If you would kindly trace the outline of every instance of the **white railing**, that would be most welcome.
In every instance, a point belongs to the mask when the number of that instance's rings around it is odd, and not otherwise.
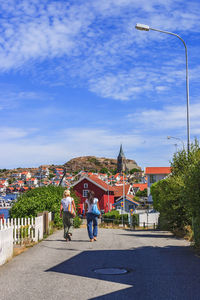
[[[0,219],[0,265],[4,264],[7,260],[11,258],[13,254],[13,245],[18,244],[25,244],[31,242],[37,242],[43,239],[44,233],[44,216],[43,215],[33,218],[27,218],[7,219],[3,219],[5,220]],[[48,228],[52,219],[52,214],[51,211],[48,215]]]
[[[5,225],[1,219],[0,221],[0,265],[2,265],[11,258],[12,258],[13,252],[13,229],[10,225],[9,227],[5,226]]]

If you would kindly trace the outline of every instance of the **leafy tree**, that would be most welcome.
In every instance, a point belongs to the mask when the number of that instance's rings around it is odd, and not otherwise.
[[[50,181],[54,176],[55,178],[55,174],[51,173],[50,173],[48,177],[49,177]]]
[[[10,210],[10,216],[13,218],[32,217],[36,217],[38,213],[46,210],[54,213],[54,222],[57,227],[62,226],[62,220],[60,217],[60,203],[63,196],[64,188],[59,186],[48,185],[50,186],[40,187],[26,192],[19,197],[17,202],[14,204]],[[71,190],[71,196],[74,198],[76,206],[77,207],[80,200],[76,195],[72,188]]]
[[[10,178],[8,180],[9,185],[13,183],[15,180],[16,179]]]
[[[151,193],[153,197],[154,206],[160,213],[161,225],[165,225],[167,229],[177,230],[178,229],[184,230],[185,225],[192,225],[195,245],[200,248],[200,185],[199,181],[200,175],[200,150],[198,141],[196,140],[191,146],[188,154],[185,149],[174,154],[172,162],[171,161],[172,172],[171,176],[152,185],[151,189]]]
[[[31,217],[36,217],[38,213],[46,210],[54,213],[54,221],[56,225],[61,225],[62,221],[59,216],[60,202],[62,198],[63,194],[64,188],[59,186],[60,187],[58,187],[50,185],[49,186],[41,187],[26,192],[19,197],[17,202],[14,204],[10,210],[10,214],[12,218]]]
[[[191,219],[185,202],[184,193],[184,183],[181,178],[176,178],[171,176],[166,179],[160,181],[155,183],[151,187],[151,192],[153,199],[154,208],[160,212],[160,220],[162,229],[175,230],[183,230],[184,226],[188,225]]]
[[[188,204],[192,218],[192,226],[195,244],[195,246],[200,247],[200,151],[198,147],[195,154],[196,154],[193,160],[193,162],[188,168],[187,172],[187,176],[185,176],[185,181],[187,181],[187,183],[185,189],[185,198],[187,199],[188,203]]]
[[[130,174],[134,174],[136,172],[141,172],[139,169],[135,168],[134,168],[130,170],[129,173]]]
[[[104,173],[109,174],[110,173],[108,169],[109,168],[104,167],[100,169],[100,173]]]
[[[115,175],[117,172],[117,168],[113,169],[110,170],[110,171],[112,175]]]
[[[139,197],[147,197],[147,189],[142,190],[144,191],[140,191],[140,190],[136,192],[136,196]]]

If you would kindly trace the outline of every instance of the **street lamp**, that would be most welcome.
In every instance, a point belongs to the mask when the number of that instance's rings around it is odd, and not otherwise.
[[[167,136],[167,139],[174,139],[179,140],[182,144],[184,150],[184,143],[180,138],[171,136]]]
[[[174,33],[166,31],[155,29],[148,26],[149,25],[141,24],[137,23],[135,27],[137,30],[146,31],[151,31],[149,30],[157,31],[163,33],[169,34],[177,37],[181,40],[184,45],[185,49],[186,65],[186,88],[187,106],[187,151],[189,155],[190,147],[190,125],[189,108],[189,86],[188,69],[188,61],[187,48],[185,43],[183,39],[178,35]]]

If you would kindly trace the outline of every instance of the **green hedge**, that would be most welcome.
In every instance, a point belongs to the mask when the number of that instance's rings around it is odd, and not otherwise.
[[[124,223],[128,223],[128,214],[123,214],[123,215],[121,214],[120,216],[119,211],[115,210],[112,211],[107,213],[103,215],[102,221],[106,222],[107,223],[113,223],[117,225],[118,224],[122,223],[122,215],[123,217],[123,221]]]
[[[61,200],[63,197],[64,188],[60,186],[49,185],[44,187],[39,187],[32,190],[24,193],[18,198],[16,203],[14,204],[10,210],[10,214],[11,218],[19,218],[32,217],[36,217],[39,212],[48,211],[53,213],[55,226],[59,228],[63,226],[62,220],[60,217],[60,208]],[[79,199],[78,199],[73,191],[71,191],[71,195],[74,199],[77,207]]]

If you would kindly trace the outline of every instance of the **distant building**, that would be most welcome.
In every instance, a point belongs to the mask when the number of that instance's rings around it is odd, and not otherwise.
[[[170,167],[146,167],[145,171],[145,175],[147,175],[147,188],[148,198],[148,202],[153,202],[152,195],[150,193],[150,188],[152,184],[158,181],[163,179],[172,172]]]
[[[21,180],[26,180],[31,178],[31,173],[29,171],[25,171],[21,173]]]
[[[138,202],[134,200],[134,196],[132,195],[126,195],[125,198],[122,196],[116,200],[115,204],[113,205],[116,209],[120,210],[121,214],[122,212],[125,213],[129,213],[131,209],[135,210],[139,205],[139,203]],[[123,210],[121,204],[123,203],[124,205]]]
[[[119,154],[117,158],[117,173],[122,173],[120,172],[125,171],[125,156],[122,148],[122,144],[121,143]]]

